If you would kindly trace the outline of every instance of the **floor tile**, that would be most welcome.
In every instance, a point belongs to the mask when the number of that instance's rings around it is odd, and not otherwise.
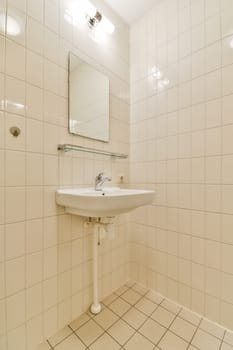
[[[221,350],[233,350],[233,346],[232,346],[228,344],[223,342],[221,348]]]
[[[119,298],[117,299],[113,302],[113,303],[109,305],[109,308],[113,311],[118,315],[121,316],[128,311],[131,307],[132,306],[120,298]]]
[[[142,298],[141,294],[139,294],[133,290],[131,289],[125,292],[125,293],[121,295],[121,298],[125,300],[127,302],[132,305],[136,304],[139,300],[140,299]]]
[[[117,289],[114,293],[119,296],[126,292],[128,289],[128,287],[124,285],[123,286]]]
[[[156,322],[150,319],[148,319],[139,330],[140,333],[147,338],[156,345],[160,340],[166,331],[166,328],[163,327]]]
[[[214,350],[219,350],[221,342],[219,339],[199,329],[195,335],[192,341],[192,344],[201,350],[205,350],[209,349]]]
[[[38,350],[50,350],[51,348],[47,342],[45,342],[41,344],[35,349]]]
[[[134,308],[131,308],[123,317],[123,319],[128,323],[134,328],[137,329],[146,321],[147,317],[147,316],[142,313],[138,310]]]
[[[129,340],[129,341],[124,347],[125,350],[150,350],[154,349],[154,344],[141,335],[137,333]]]
[[[186,350],[188,347],[188,343],[179,337],[168,331],[165,335],[161,341],[158,346],[163,350]]]
[[[78,338],[78,337],[73,334],[71,335],[63,341],[54,347],[55,350],[84,350],[86,348]]]
[[[109,335],[105,333],[95,342],[88,348],[91,350],[105,350],[103,349],[110,350],[117,350],[121,348],[121,346],[115,341]]]
[[[112,302],[118,298],[118,297],[117,295],[113,293],[114,294],[112,294],[104,299],[103,302],[103,304],[107,306],[112,303]]]
[[[87,312],[49,339],[50,343],[47,342],[40,345],[37,350],[84,350],[198,350],[233,350],[233,333],[206,319],[193,312],[188,310],[156,293],[149,291],[144,287],[133,282],[127,282],[127,284],[119,288],[117,292],[112,294],[104,300],[103,307],[101,313],[96,315]]]
[[[132,289],[143,296],[148,292],[148,289],[142,285],[140,284],[135,283],[137,284],[133,285]]]
[[[155,310],[158,307],[157,304],[156,304],[145,298],[144,298],[141,300],[136,304],[135,303],[135,308],[136,308],[148,316],[150,316]]]
[[[135,330],[131,327],[124,321],[122,320],[120,320],[112,326],[108,331],[109,334],[117,341],[122,345],[124,345],[135,332]]]
[[[107,329],[113,325],[119,318],[117,315],[110,310],[106,308],[101,312],[94,318],[97,323],[106,330]]]
[[[164,299],[164,297],[159,294],[152,291],[150,291],[144,296],[148,299],[153,302],[157,304],[160,304]]]
[[[90,320],[90,316],[85,313],[84,314],[80,316],[80,317],[75,320],[71,322],[69,326],[75,331],[76,330]]]
[[[130,280],[126,282],[125,285],[130,288],[134,286],[132,285],[135,285],[135,281]]]
[[[176,316],[172,313],[162,307],[159,306],[153,313],[151,316],[151,318],[159,323],[165,327],[168,328]]]
[[[161,304],[161,306],[162,306],[169,311],[175,313],[173,314],[177,314],[181,309],[181,306],[177,305],[179,304],[174,303],[169,300],[165,299]]]
[[[177,317],[173,323],[170,328],[170,330],[174,332],[174,333],[182,338],[187,341],[190,342],[196,330],[196,326],[195,326],[184,320],[178,317]]]
[[[226,342],[233,346],[233,332],[227,330],[224,337],[224,342]]]
[[[186,309],[184,309],[179,313],[179,317],[180,317],[196,326],[199,325],[200,321],[201,321],[201,317],[198,315]]]
[[[54,346],[59,343],[66,338],[72,333],[72,330],[68,327],[64,327],[64,328],[48,339],[50,344],[53,346]]]
[[[201,321],[200,327],[203,331],[204,330],[209,333],[219,338],[219,339],[223,339],[225,330],[224,329],[224,328],[210,321],[205,319]]]
[[[92,343],[104,332],[102,328],[96,323],[92,320],[91,320],[81,327],[75,332],[86,345],[88,346]]]

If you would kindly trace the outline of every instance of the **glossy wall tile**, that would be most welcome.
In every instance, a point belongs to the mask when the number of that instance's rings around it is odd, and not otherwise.
[[[66,20],[65,14],[69,1],[63,0],[0,0],[0,350],[32,350],[40,343],[86,310],[92,300],[91,233],[84,229],[82,218],[68,216],[55,203],[55,190],[60,187],[93,186],[96,174],[104,170],[113,180],[114,185],[118,183],[120,174],[124,174],[125,185],[128,181],[128,161],[117,161],[95,155],[71,154],[59,154],[56,147],[60,143],[70,143],[127,153],[129,148],[129,55],[128,51],[129,35],[128,27],[101,1],[95,1],[96,6],[104,12],[115,25],[116,30],[106,43],[95,43],[89,36],[87,31],[74,26]],[[68,56],[69,50],[103,70],[110,77],[110,144],[87,140],[68,134]],[[127,217],[122,217],[116,223],[117,237],[115,241],[104,241],[99,251],[100,269],[100,293],[103,298],[128,278],[129,270],[129,250],[127,230]],[[14,138],[9,131],[11,126],[18,126],[21,131],[19,138]]]
[[[156,190],[155,203],[146,210],[142,208],[132,215],[132,244],[131,255],[132,277],[151,288],[155,289],[162,294],[227,327],[233,329],[233,275],[232,216],[233,212],[232,199],[232,159],[233,143],[232,139],[233,67],[233,53],[232,44],[233,36],[232,15],[233,5],[231,1],[219,0],[166,0],[161,2],[131,27],[131,161],[130,165],[131,173],[130,181],[135,186]]]

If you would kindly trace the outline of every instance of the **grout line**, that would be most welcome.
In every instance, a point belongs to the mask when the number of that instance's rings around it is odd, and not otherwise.
[[[52,350],[53,348],[53,347],[50,342],[51,341],[47,340],[46,341],[50,347]],[[57,345],[56,343],[55,347]],[[65,337],[64,339],[66,339]],[[59,343],[58,342],[58,344],[59,344]]]
[[[89,346],[90,346],[95,343],[98,339],[102,337],[104,333],[107,333],[112,339],[118,343],[121,347],[125,345],[129,340],[128,338],[127,342],[123,345],[121,344],[107,332],[108,330],[120,320],[121,320],[127,323],[128,326],[135,330],[135,331],[130,339],[137,333],[137,330],[128,323],[122,317],[133,308],[133,305],[131,305],[131,307],[124,313],[120,316],[110,308],[108,306],[104,306],[107,308],[105,309],[108,309],[118,317],[118,318],[112,325],[105,329],[96,321],[95,320],[95,315],[91,318],[96,324],[104,330],[104,332],[92,342]],[[110,306],[115,301],[118,299],[120,299],[124,301],[125,302],[120,296],[116,294],[117,296],[118,297],[109,304]],[[132,290],[132,287],[127,287],[128,289],[124,292],[120,295],[122,295],[129,290]],[[142,296],[139,300],[139,301],[143,299],[144,296]],[[134,283],[133,287],[135,285]],[[90,321],[89,319],[88,323]],[[77,328],[76,332],[78,330]],[[79,327],[80,328],[83,326]]]
[[[202,321],[202,318],[201,318],[197,326],[196,325],[196,329],[189,343],[189,346],[192,345],[192,342],[197,332]]]
[[[25,164],[24,165],[24,186],[25,206],[24,210],[25,210],[24,216],[25,220],[24,229],[24,271],[25,275],[24,280],[24,290],[28,289],[27,288],[27,272],[28,266],[27,245],[27,226],[26,222],[28,219],[27,207],[28,205],[28,200],[27,196],[28,192],[28,187],[26,187],[28,178],[27,173],[28,158],[27,157],[27,148],[26,148],[28,133],[27,114],[26,107],[25,108],[24,112],[25,122],[24,126],[25,130],[25,139],[24,160]],[[26,77],[27,69],[27,46],[26,33],[25,35],[25,45],[23,45],[24,55],[25,55],[24,70],[24,100],[25,106],[27,106],[27,96],[28,98],[27,89]],[[25,292],[25,314],[27,318],[28,307],[27,298],[27,292]],[[27,15],[25,18],[25,33],[27,32],[28,20]],[[26,327],[26,339],[28,339],[29,331],[28,332],[28,327]],[[28,342],[26,342],[26,349],[28,349]],[[26,12],[27,10],[27,2],[26,4]],[[43,270],[43,265],[42,267],[42,272]]]
[[[124,349],[124,346],[136,335],[134,334],[139,334],[149,341],[151,343],[155,345],[154,349],[160,349],[159,345],[161,341],[166,335],[169,331],[170,332],[180,339],[186,342],[189,349],[196,334],[199,329],[208,334],[217,340],[221,342],[220,348],[222,346],[226,332],[226,329],[222,338],[222,339],[219,338],[205,330],[200,328],[203,318],[201,317],[198,324],[196,325],[187,320],[182,318],[180,315],[183,310],[186,310],[182,307],[175,313],[170,310],[166,308],[162,305],[165,300],[172,302],[169,298],[162,298],[159,304],[147,298],[147,295],[150,290],[147,290],[137,301],[132,304],[130,304],[130,308],[120,316],[109,307],[117,300],[120,300],[126,302],[122,297],[126,292],[132,291],[139,294],[134,288],[137,284],[134,284],[130,287],[123,285],[128,288],[119,295],[111,293],[117,295],[117,298],[115,299],[108,305],[102,304],[106,307],[104,309],[108,310],[117,316],[117,320],[112,324],[108,327],[105,328],[99,324],[96,320],[97,315],[93,315],[86,313],[90,318],[75,330],[72,329],[70,325],[68,325],[72,333],[55,345],[55,347],[59,344],[67,339],[71,334],[75,334],[78,338],[85,346],[85,350],[87,350],[97,341],[105,334],[112,338],[120,347],[120,349]],[[78,335],[78,334],[75,332],[91,321],[95,322],[103,331],[94,341],[87,346]],[[148,320],[151,320],[164,328],[165,332],[156,344],[150,339],[139,331]],[[120,321],[120,320],[126,323],[130,328],[134,330],[133,334],[128,338],[126,342],[122,344],[109,333],[108,332],[114,325]],[[186,322],[195,327],[195,331],[190,340],[188,341],[180,336],[180,335],[175,333],[171,328],[172,325],[175,321],[179,317]],[[175,315],[172,321],[169,326],[165,326],[159,323],[159,321],[155,320],[150,316],[160,307]],[[126,321],[123,316],[133,309],[137,310],[141,313],[146,317],[145,321],[136,329]],[[149,301],[155,305],[155,309],[151,313],[150,315],[146,315],[140,310],[135,307],[136,304],[145,299]],[[194,313],[190,310],[188,310],[191,314]],[[199,349],[195,345],[194,348]],[[52,345],[47,341],[50,346]],[[180,304],[174,303],[176,305]]]
[[[169,326],[170,327],[166,327],[166,331],[165,332],[160,339],[156,345],[158,346],[162,340],[170,330],[170,328],[177,318],[180,313],[181,313],[182,309],[183,308],[181,308],[178,313],[177,313],[175,317]],[[184,340],[183,338],[179,337],[180,338],[183,340]]]
[[[9,6],[6,2],[5,12],[4,31],[3,35],[4,45],[4,70],[3,77],[4,81],[3,86],[4,90],[3,97],[4,100],[2,112],[3,120],[3,126],[5,133],[4,131],[3,138],[3,143],[4,161],[3,165],[5,169],[4,171],[3,180],[3,197],[4,195],[3,203],[4,207],[3,218],[3,223],[4,245],[3,259],[4,275],[4,284],[3,282],[4,297],[6,301],[4,310],[5,314],[4,320],[7,329],[7,325],[8,323],[7,300],[6,276],[6,254],[7,250],[6,249],[7,245],[6,240],[6,189],[6,134],[5,136],[6,128],[6,108],[5,104],[6,98],[6,64],[7,58],[6,60],[7,47],[6,49],[7,43],[7,31],[8,7]],[[6,335],[6,346],[8,350],[9,341],[7,333],[7,330],[5,331]]]
[[[222,271],[223,263],[223,245],[227,243],[223,241],[223,217],[224,213],[223,208],[223,185],[221,182],[220,192],[220,208],[222,213],[220,216],[220,230],[219,234],[220,238],[220,261],[219,270]],[[223,43],[225,38],[223,38],[222,27],[222,17],[220,14],[220,23],[221,45],[221,59],[220,57],[221,63],[221,94],[223,91],[223,65],[222,67],[223,59]],[[223,177],[223,161],[224,157],[223,150],[223,127],[221,130],[221,146],[220,151],[221,149],[220,165],[221,169],[220,174],[221,181],[222,181]],[[221,118],[220,119],[221,124],[224,128],[223,119],[223,98],[225,97],[221,97],[220,102],[221,109],[220,114]],[[218,310],[218,314],[219,322],[221,319],[221,303],[219,303]],[[218,296],[220,300],[224,300],[222,298],[223,292],[223,288],[221,287],[219,291],[219,295]],[[223,338],[224,339],[226,332],[225,330]],[[221,279],[222,281],[222,277],[221,275]]]
[[[72,330],[72,334],[74,334],[81,342],[85,347],[86,349],[87,346],[83,341],[76,333],[70,326],[69,324],[68,327]],[[90,320],[85,323],[86,325]],[[80,329],[82,326],[84,325],[80,326]]]
[[[224,332],[223,338],[222,338],[219,350],[221,350],[224,343],[224,338],[226,333],[226,329]]]
[[[111,336],[112,335],[108,333],[108,330],[116,324],[120,320],[124,321],[129,326],[135,331],[132,336],[133,337],[137,332],[134,327],[133,327],[126,321],[122,318],[123,316],[133,308],[133,305],[132,305],[128,303],[131,307],[125,312],[120,316],[114,311],[110,308],[108,306],[112,304],[118,299],[122,299],[125,303],[127,301],[123,300],[118,294],[118,297],[111,303],[107,306],[105,307],[117,316],[118,318],[113,324],[104,330],[112,339],[118,343],[121,347],[125,345],[125,342],[123,345],[118,342],[115,338]],[[132,290],[132,287],[127,287],[128,289],[124,292],[121,295],[125,294],[127,291]],[[96,322],[94,318],[93,320],[103,329],[103,327]],[[143,299],[143,297],[142,296],[139,300]],[[128,340],[127,341],[128,343]]]
[[[136,308],[135,305],[139,302],[145,298],[145,295],[149,292],[147,291],[144,296],[141,297],[143,298],[141,298],[136,302],[133,307],[121,316],[123,316],[129,311],[133,308],[135,307],[136,311],[137,310],[144,314],[143,315],[147,317],[144,322],[140,325],[138,329],[136,329],[136,331],[123,345],[123,347],[131,340],[136,333],[140,333],[140,335],[141,335],[152,343],[151,340],[146,337],[139,332],[139,329],[147,322],[150,317],[144,313],[140,310]],[[165,299],[163,299],[160,304],[153,303],[156,305],[157,305],[156,309],[154,310],[153,311],[151,314],[156,310],[163,301]],[[135,329],[134,327],[130,325],[127,321],[121,318],[124,321],[131,327],[134,329]],[[150,302],[154,303],[152,301]],[[133,289],[132,287],[131,289]]]

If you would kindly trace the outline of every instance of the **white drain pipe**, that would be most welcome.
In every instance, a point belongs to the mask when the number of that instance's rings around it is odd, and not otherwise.
[[[101,304],[99,303],[98,290],[98,248],[102,239],[106,238],[107,235],[110,240],[115,239],[115,235],[113,217],[109,218],[92,218],[90,217],[88,221],[83,224],[87,227],[91,227],[93,236],[92,240],[93,240],[92,252],[93,262],[93,302],[90,309],[93,314],[98,314],[101,310]]]
[[[98,314],[101,310],[101,304],[99,303],[98,294],[98,246],[99,236],[100,224],[96,222],[94,223],[93,224],[93,303],[91,306],[91,312],[94,314]]]

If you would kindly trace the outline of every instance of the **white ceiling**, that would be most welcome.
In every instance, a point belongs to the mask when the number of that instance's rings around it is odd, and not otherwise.
[[[123,19],[126,23],[130,24],[139,18],[147,11],[154,6],[157,1],[158,0],[105,0],[106,3]]]

